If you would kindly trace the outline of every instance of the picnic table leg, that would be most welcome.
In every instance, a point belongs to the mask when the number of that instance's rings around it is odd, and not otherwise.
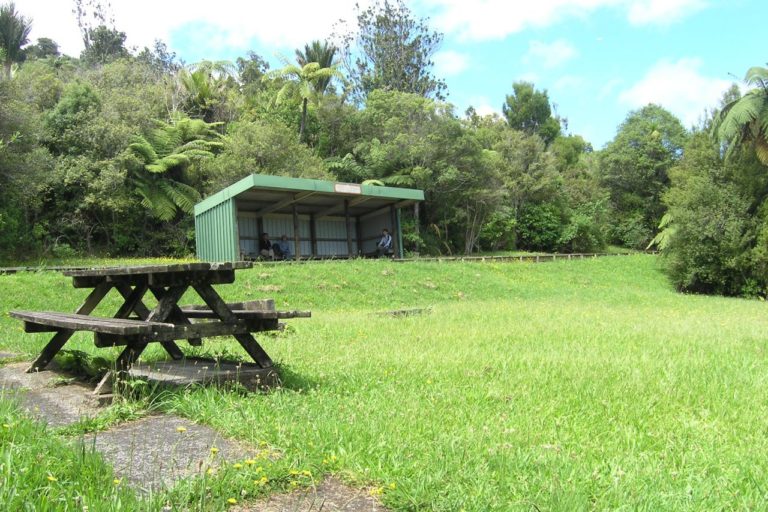
[[[181,324],[192,325],[190,321],[176,304],[167,319],[174,323]],[[141,300],[135,304],[133,309],[141,319],[146,320],[149,315],[150,311],[143,303]],[[124,283],[120,283],[115,286],[126,300],[128,300],[132,292],[130,286]],[[202,339],[198,338],[192,338],[187,340],[188,343],[193,346],[202,346]],[[159,300],[158,294],[153,289],[153,292]]]
[[[28,373],[43,370],[63,347],[75,332],[71,330],[59,330],[52,338],[44,348],[38,357],[26,371]],[[107,294],[113,286],[109,283],[103,282],[97,285],[91,292],[80,307],[76,311],[77,314],[90,314]]]
[[[135,343],[137,344],[128,345],[122,352],[116,361],[116,370],[118,373],[118,377],[124,375],[138,358],[148,345],[147,343]]]
[[[138,358],[143,351],[147,347],[147,343],[137,343],[139,344],[130,345],[125,348],[116,361],[114,372],[110,370],[105,374],[97,385],[93,393],[94,396],[97,396],[113,392],[113,384],[117,384],[126,378],[127,373],[131,366]],[[116,375],[116,381],[114,381]]]
[[[144,304],[142,299],[149,288],[146,283],[138,285],[132,290],[129,285],[122,283],[116,286],[126,301],[115,316],[117,318],[128,318],[131,312],[135,311],[142,320],[147,320],[151,312]],[[172,341],[167,341],[161,343],[174,360],[178,360],[184,357],[179,347]],[[160,298],[153,288],[153,293]]]
[[[169,319],[175,309],[178,309],[177,303],[181,298],[188,288],[188,284],[166,288],[154,287],[149,288],[158,300],[158,304],[153,311],[150,312],[146,319],[148,321],[164,322]],[[160,343],[174,360],[178,360],[184,357],[183,353],[174,341],[165,341]],[[143,347],[139,353],[143,352]]]
[[[201,284],[194,284],[193,287],[204,301],[219,318],[224,322],[235,324],[239,321],[236,316],[229,308],[211,285],[207,283]],[[235,338],[252,358],[262,368],[269,368],[273,366],[273,362],[269,356],[250,333],[234,334]]]
[[[176,324],[191,325],[192,323],[182,311],[176,303],[166,319]],[[193,346],[202,346],[202,338],[192,338],[187,340],[188,343]],[[152,291],[158,300],[160,300],[161,296],[159,293],[158,289],[153,288]]]

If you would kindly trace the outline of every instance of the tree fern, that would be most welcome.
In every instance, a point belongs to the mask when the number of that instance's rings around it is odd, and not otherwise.
[[[141,198],[141,204],[151,211],[153,215],[163,220],[171,220],[180,212],[191,214],[195,204],[200,198],[199,193],[185,181],[190,178],[190,171],[198,161],[215,156],[214,152],[222,147],[221,136],[215,129],[218,125],[209,123],[197,119],[179,118],[169,123],[157,121],[156,126],[143,135],[137,137],[126,149],[128,155],[134,158],[126,160],[130,178],[136,192]]]
[[[715,117],[712,129],[713,135],[727,145],[726,157],[730,155],[736,148],[748,143],[752,144],[760,161],[768,166],[768,68],[758,67],[749,68],[744,81],[753,88],[740,98],[727,104]]]

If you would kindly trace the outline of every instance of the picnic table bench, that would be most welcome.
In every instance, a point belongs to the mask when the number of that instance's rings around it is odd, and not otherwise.
[[[92,288],[91,292],[74,314],[48,311],[11,311],[10,316],[24,321],[25,333],[56,332],[27,371],[39,371],[45,368],[76,331],[94,332],[94,341],[97,347],[126,346],[115,363],[118,371],[127,371],[150,342],[159,342],[174,360],[185,356],[175,341],[184,339],[191,345],[202,345],[202,338],[232,335],[261,368],[270,368],[273,363],[268,355],[253,337],[252,333],[279,329],[281,319],[310,317],[309,311],[277,311],[273,300],[266,299],[226,304],[212,285],[234,283],[236,269],[252,268],[250,262],[229,263],[199,263],[129,267],[119,267],[64,271],[65,275],[72,277],[74,288]],[[113,288],[123,297],[123,302],[113,317],[99,317],[90,315]],[[193,289],[205,304],[180,306],[178,302],[189,289]],[[142,301],[149,291],[157,299],[157,305],[150,310]]]

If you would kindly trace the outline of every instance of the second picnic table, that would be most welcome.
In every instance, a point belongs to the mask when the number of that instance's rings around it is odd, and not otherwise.
[[[175,340],[186,340],[192,345],[200,345],[204,337],[232,335],[261,368],[272,368],[272,360],[251,333],[278,329],[280,318],[308,317],[311,313],[302,311],[276,311],[273,300],[259,300],[227,304],[212,285],[234,283],[236,270],[251,268],[251,262],[230,262],[226,263],[196,263],[126,267],[111,267],[64,271],[64,275],[72,277],[74,288],[88,288],[92,291],[74,314],[46,311],[11,311],[10,315],[25,322],[25,332],[56,332],[27,371],[42,371],[63,347],[76,331],[93,331],[96,347],[126,346],[116,361],[116,370],[127,371],[151,342],[159,342],[173,359],[185,357]],[[113,288],[123,297],[123,303],[110,318],[89,316]],[[179,301],[190,288],[203,300],[204,305],[179,306]],[[148,292],[155,297],[157,304],[151,310],[143,301]],[[190,319],[208,319],[194,322]]]

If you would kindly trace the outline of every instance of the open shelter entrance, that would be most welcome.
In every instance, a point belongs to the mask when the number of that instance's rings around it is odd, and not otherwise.
[[[287,234],[294,259],[325,258],[345,258],[363,256],[375,253],[382,228],[387,228],[392,235],[394,256],[403,258],[400,210],[424,200],[424,193],[420,190],[334,182],[310,179],[253,174],[196,204],[194,209],[197,253],[198,258],[205,261],[233,261],[245,258],[255,258],[259,253],[259,236],[266,231],[273,241]]]

